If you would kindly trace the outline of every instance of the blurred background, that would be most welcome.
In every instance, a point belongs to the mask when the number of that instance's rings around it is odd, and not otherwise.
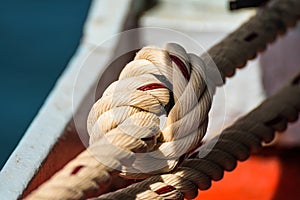
[[[1,107],[0,122],[0,146],[1,150],[0,159],[0,170],[19,141],[41,106],[51,89],[70,59],[79,44],[82,33],[82,29],[90,4],[90,0],[67,0],[55,1],[45,0],[41,1],[35,0],[22,1],[18,0],[4,0],[0,2],[0,78],[1,82],[0,87],[1,94],[0,103]]]

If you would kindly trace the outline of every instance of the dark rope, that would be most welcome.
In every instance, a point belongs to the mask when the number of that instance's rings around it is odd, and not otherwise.
[[[236,30],[230,34],[220,42],[208,50],[208,53],[202,55],[201,57],[207,64],[207,66],[212,66],[214,62],[218,68],[225,82],[225,77],[230,77],[234,75],[236,68],[241,68],[245,66],[248,60],[256,57],[257,53],[262,51],[266,48],[267,44],[272,42],[276,39],[277,35],[285,33],[288,27],[294,27],[300,17],[300,0],[275,0],[270,2],[267,6],[260,8],[255,16],[241,26]],[[216,83],[216,85],[221,85],[224,83]]]

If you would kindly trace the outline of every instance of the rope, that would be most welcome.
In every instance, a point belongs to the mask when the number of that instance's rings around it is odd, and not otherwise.
[[[191,54],[187,54],[183,48],[175,44],[168,44],[165,49],[161,49],[154,47],[146,47],[139,51],[134,60],[127,65],[120,75],[119,81],[115,82],[108,87],[101,98],[95,103],[90,112],[88,119],[88,131],[90,135],[90,146],[100,143],[106,154],[101,155],[97,152],[94,156],[101,162],[109,166],[111,158],[107,160],[106,152],[110,152],[110,156],[121,162],[117,169],[121,169],[122,175],[128,178],[142,178],[149,177],[149,175],[167,172],[175,168],[179,161],[181,156],[198,147],[206,131],[208,119],[208,114],[211,104],[211,98],[207,87],[202,77],[204,77],[204,72],[200,64],[202,63],[197,56]],[[166,127],[160,131],[160,124],[159,116],[163,114],[167,114]],[[191,119],[199,122],[197,123],[191,123]]]
[[[129,187],[111,193],[105,194],[93,200],[95,200],[136,199],[191,199],[196,197],[198,193],[198,189],[203,190],[207,190],[211,185],[211,180],[217,181],[222,179],[224,171],[231,171],[235,169],[238,161],[245,161],[249,156],[251,152],[258,152],[262,147],[262,141],[267,143],[273,140],[275,131],[284,131],[287,127],[287,122],[293,122],[297,120],[300,109],[300,71],[297,76],[284,87],[275,94],[267,99],[258,107],[245,116],[239,119],[231,126],[227,128],[218,136],[207,142],[199,148],[199,152],[195,153],[195,158],[185,160],[179,168],[168,174],[157,175],[138,183],[130,185]]]
[[[93,106],[88,117],[88,131],[90,135],[90,147],[68,164],[49,181],[44,184],[34,194],[36,198],[51,199],[74,199],[83,198],[83,191],[93,188],[110,180],[112,173],[119,171],[121,175],[127,178],[145,178],[157,174],[168,172],[174,169],[186,154],[199,147],[206,130],[208,122],[208,113],[211,106],[211,95],[203,77],[205,77],[205,69],[202,61],[195,55],[186,53],[182,47],[176,44],[167,44],[165,49],[154,47],[146,47],[140,50],[133,61],[127,64],[121,73],[118,81],[111,84],[105,91],[103,95]],[[160,116],[164,114],[167,116],[165,128],[160,131]],[[56,190],[63,190],[58,195]],[[42,191],[47,189],[47,193]]]
[[[114,174],[118,174],[127,178],[148,178],[145,182],[160,179],[169,181],[155,184],[151,186],[155,192],[147,191],[147,195],[167,194],[180,199],[183,195],[189,198],[196,194],[197,187],[204,189],[209,185],[197,180],[201,177],[207,177],[201,180],[208,180],[207,175],[196,172],[191,169],[177,168],[190,152],[198,147],[205,133],[208,121],[207,117],[211,102],[210,91],[214,89],[214,85],[220,85],[224,82],[213,82],[212,88],[208,88],[207,81],[215,81],[214,73],[209,72],[216,70],[205,66],[210,66],[215,62],[221,73],[223,79],[233,75],[236,68],[241,67],[268,43],[275,39],[277,33],[284,32],[286,28],[295,24],[300,15],[299,10],[300,2],[296,0],[279,0],[273,2],[235,32],[230,35],[199,58],[192,54],[187,54],[183,48],[175,44],[168,44],[165,49],[154,47],[145,47],[136,55],[135,59],[124,68],[118,81],[109,86],[101,99],[96,102],[91,111],[88,120],[88,129],[90,136],[90,146],[62,169],[49,180],[28,196],[28,199],[84,199],[87,194],[97,190],[110,182]],[[229,160],[235,160],[232,156],[224,151],[211,152],[207,155],[213,155],[212,160],[217,159],[225,169],[234,168],[219,158],[218,154],[225,156]],[[159,127],[159,116],[164,114],[167,116],[166,126],[162,131]],[[170,175],[152,176],[171,171],[176,175]],[[218,171],[216,166],[211,172]],[[206,77],[206,74],[213,74],[213,76]],[[252,138],[248,134],[245,138]],[[192,179],[187,181],[186,177]],[[248,139],[244,139],[246,144]],[[140,198],[144,198],[142,193]]]
[[[224,82],[226,77],[230,77],[234,75],[236,68],[243,68],[246,64],[247,60],[255,58],[258,52],[264,51],[267,45],[275,40],[278,34],[282,35],[285,33],[288,27],[294,27],[300,17],[300,2],[297,0],[274,0],[256,12],[258,13],[250,19],[236,30],[230,34],[220,42],[207,51],[209,52],[200,56],[209,67],[213,61],[221,72]],[[218,85],[222,85],[221,81]]]

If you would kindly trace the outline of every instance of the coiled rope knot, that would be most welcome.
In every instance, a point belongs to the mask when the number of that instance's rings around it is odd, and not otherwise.
[[[93,152],[100,162],[110,167],[120,170],[122,175],[128,178],[144,178],[150,175],[171,171],[178,165],[182,157],[198,147],[206,131],[208,122],[208,113],[211,106],[212,98],[205,80],[205,64],[197,55],[187,53],[179,44],[169,43],[163,49],[151,46],[142,48],[136,55],[133,61],[127,64],[121,73],[118,80],[111,84],[106,90],[103,95],[93,106],[89,114],[87,127],[90,137],[90,146],[99,146],[101,151]],[[163,114],[167,117],[164,127],[160,128]]]

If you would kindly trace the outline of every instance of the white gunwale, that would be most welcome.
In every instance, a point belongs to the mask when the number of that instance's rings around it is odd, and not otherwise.
[[[77,95],[77,101],[72,103],[73,86],[80,68],[81,64],[90,53],[92,49],[111,36],[120,32],[125,18],[129,11],[132,0],[123,0],[118,2],[107,0],[93,0],[84,27],[82,40],[80,45],[67,66],[65,70],[56,83],[43,105],[16,148],[7,161],[0,173],[0,195],[1,199],[15,199],[19,198],[47,156],[62,134],[67,125],[72,118],[74,110],[77,110],[81,102],[87,94],[89,90],[98,78],[98,73],[103,70],[100,66],[104,67],[116,47],[117,43],[111,43],[100,50],[93,54],[101,57],[101,62],[88,73],[83,75],[88,77],[85,81],[81,83],[85,90],[81,90]]]

